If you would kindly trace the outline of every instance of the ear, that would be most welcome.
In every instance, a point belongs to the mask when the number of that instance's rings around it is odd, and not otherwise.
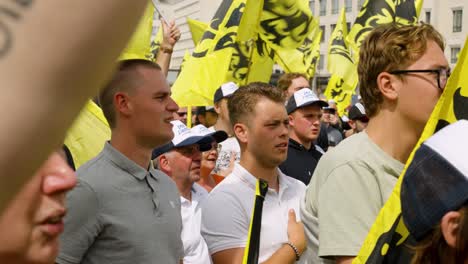
[[[457,211],[450,211],[443,216],[441,222],[441,230],[444,238],[447,243],[450,247],[455,248],[456,246],[457,240],[457,236],[461,214]]]
[[[403,82],[398,77],[387,72],[381,72],[377,77],[377,86],[384,97],[388,99],[389,100],[395,100],[398,98],[399,86],[397,86]]]
[[[159,158],[159,167],[161,171],[162,171],[170,176],[171,172],[171,168],[169,164],[169,160],[166,154],[162,154]]]
[[[295,113],[291,114],[288,115],[289,123],[290,126],[294,126],[294,118],[293,114]]]
[[[247,143],[248,133],[248,127],[244,124],[240,123],[236,123],[233,128],[234,133],[238,140],[243,143]]]
[[[127,93],[121,92],[117,92],[114,96],[114,103],[117,112],[122,114],[124,115],[128,115],[131,113],[132,109],[132,105],[131,105],[129,97]]]
[[[356,129],[356,122],[353,120],[349,120],[348,123],[352,129]]]
[[[221,101],[217,101],[219,102],[214,103],[214,107],[215,111],[218,115],[221,113]]]

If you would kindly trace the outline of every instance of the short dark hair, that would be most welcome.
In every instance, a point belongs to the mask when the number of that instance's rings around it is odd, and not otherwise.
[[[254,82],[247,85],[240,87],[228,100],[228,107],[230,120],[232,125],[236,124],[241,122],[246,123],[246,118],[253,114],[255,114],[254,111],[255,106],[261,98],[266,98],[272,101],[277,103],[284,104],[285,98],[283,92],[276,87],[272,85],[266,83],[258,82]]]
[[[293,72],[294,73],[286,73],[281,76],[278,81],[278,88],[283,92],[287,91],[287,90],[292,83],[293,80],[301,77],[309,81],[308,76],[307,78],[306,74],[301,73],[297,73]]]
[[[161,70],[161,67],[157,64],[151,61],[143,59],[133,59],[129,60],[124,60],[120,62],[118,68],[112,78],[106,86],[100,91],[99,98],[99,104],[102,109],[111,129],[115,128],[116,122],[116,116],[114,104],[113,105],[114,95],[118,92],[132,92],[134,88],[141,84],[143,80],[141,76],[137,70],[140,67],[153,68],[151,69]]]

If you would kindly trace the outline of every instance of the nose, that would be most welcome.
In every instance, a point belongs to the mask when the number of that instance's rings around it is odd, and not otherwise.
[[[167,110],[171,112],[177,112],[179,110],[179,106],[178,105],[172,98],[171,96],[169,99],[169,101],[167,105]]]
[[[192,158],[193,161],[201,161],[202,157],[202,152],[199,150],[198,150],[194,152]]]
[[[76,184],[77,180],[75,172],[71,169],[62,157],[57,153],[53,153],[46,162],[43,168],[44,178],[42,186],[43,192],[50,195],[50,194],[65,193],[72,189]]]

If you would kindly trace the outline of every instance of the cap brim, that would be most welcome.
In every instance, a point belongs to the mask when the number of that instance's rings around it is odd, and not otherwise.
[[[321,100],[317,100],[315,101],[311,101],[304,104],[296,107],[292,109],[287,107],[287,110],[288,114],[289,114],[300,108],[302,108],[313,105],[317,105],[321,108],[324,108],[329,106],[327,102]]]

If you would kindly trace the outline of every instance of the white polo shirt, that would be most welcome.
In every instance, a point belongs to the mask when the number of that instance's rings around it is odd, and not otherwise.
[[[255,197],[255,188],[257,179],[239,164],[236,162],[233,172],[214,188],[202,204],[202,234],[207,243],[210,255],[223,250],[234,248],[244,248],[247,243],[247,239]],[[279,177],[279,194],[273,189],[269,189],[265,198],[263,207],[260,245],[259,262],[264,262],[288,240],[287,229],[289,209],[294,209],[298,220],[300,216],[299,211],[300,201],[304,196],[306,186],[301,182],[285,175],[278,169]]]
[[[207,264],[212,263],[210,255],[208,251],[207,245],[200,232],[201,216],[201,202],[207,197],[208,193],[204,188],[195,183],[192,188],[191,194],[192,196],[192,201],[190,201],[181,196],[181,206],[182,228],[181,236],[184,249],[184,253],[183,264]]]

